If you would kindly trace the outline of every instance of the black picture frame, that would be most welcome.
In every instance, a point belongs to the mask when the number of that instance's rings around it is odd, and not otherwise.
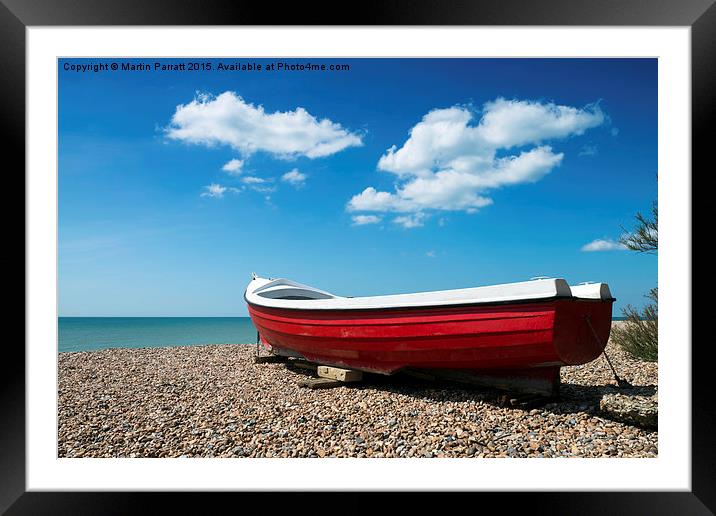
[[[219,0],[211,2],[192,0],[0,0],[0,115],[2,156],[6,162],[12,157],[17,171],[25,168],[25,31],[28,26],[186,25],[452,25],[691,26],[692,60],[692,168],[706,174],[707,153],[713,145],[709,133],[716,101],[716,0],[549,0],[533,1],[499,0],[438,2],[427,0],[368,2],[351,5],[337,2],[326,6],[295,3],[276,4]],[[713,344],[708,340],[692,345],[692,492],[669,492],[509,493],[509,509],[554,514],[713,514],[716,510],[716,461],[714,440],[716,415],[711,397],[708,348]],[[164,510],[209,512],[207,501],[191,501],[186,493],[120,493],[25,492],[25,353],[15,343],[7,342],[3,351],[7,361],[0,378],[0,511],[9,514],[125,514],[150,507],[149,499],[159,498]],[[281,502],[294,507],[314,507],[308,493],[294,493],[285,502],[271,496],[271,511],[278,510]],[[211,498],[222,505],[235,497],[244,508],[253,503],[266,504],[255,494],[224,494]],[[367,502],[363,494],[346,492],[340,505],[356,512]],[[506,496],[502,493],[471,493],[482,500]],[[17,218],[16,212],[6,207],[6,222]],[[451,503],[476,503],[458,496]],[[411,499],[422,505],[423,495],[413,494]]]

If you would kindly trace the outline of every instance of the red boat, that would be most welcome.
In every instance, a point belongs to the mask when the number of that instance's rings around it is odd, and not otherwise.
[[[610,333],[613,301],[608,285],[604,283],[584,284],[570,287],[565,280],[544,278],[523,282],[463,289],[368,297],[344,297],[285,279],[267,279],[254,276],[245,293],[249,314],[259,334],[260,342],[274,354],[301,357],[316,363],[383,374],[420,370],[459,380],[464,379],[494,386],[554,395],[559,387],[560,366],[584,364],[597,358],[605,348]]]

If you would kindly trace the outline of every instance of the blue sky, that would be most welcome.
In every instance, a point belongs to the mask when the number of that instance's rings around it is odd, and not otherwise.
[[[342,295],[366,295],[455,288],[525,280],[535,276],[563,277],[570,282],[607,281],[617,299],[615,315],[628,303],[640,306],[657,280],[657,258],[614,248],[622,227],[630,228],[636,211],[648,212],[657,192],[657,61],[653,59],[381,59],[310,60],[319,64],[349,64],[350,71],[217,71],[214,59],[211,71],[120,71],[79,72],[63,69],[74,65],[114,61],[72,59],[59,61],[59,315],[64,316],[246,316],[243,292],[253,270],[264,276],[291,278]],[[264,66],[276,60],[249,60]],[[115,62],[154,63],[152,59]],[[291,64],[307,60],[278,60]]]

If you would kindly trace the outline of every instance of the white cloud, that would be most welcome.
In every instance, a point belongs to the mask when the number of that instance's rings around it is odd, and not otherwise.
[[[211,183],[211,184],[204,187],[205,191],[200,195],[203,197],[219,198],[223,197],[224,193],[226,192],[227,188],[219,184],[215,183]]]
[[[347,211],[397,212],[418,214],[426,210],[445,210],[473,212],[494,202],[484,193],[505,186],[538,181],[561,163],[565,155],[553,151],[545,141],[583,134],[586,130],[604,123],[606,117],[597,104],[580,108],[530,101],[498,99],[485,104],[479,122],[472,124],[474,113],[467,108],[458,106],[430,111],[410,131],[409,137],[401,147],[393,146],[378,160],[378,169],[395,175],[397,181],[393,192],[381,191],[368,187],[351,198],[347,205]],[[396,221],[406,227],[416,227],[423,224],[424,214],[417,218],[399,217]],[[528,145],[533,147],[509,154],[507,150]]]
[[[294,186],[298,188],[304,185],[307,175],[302,173],[296,168],[295,168],[281,176],[282,181],[287,182]]]
[[[613,127],[611,130],[611,135],[617,137],[620,131],[617,127]]]
[[[217,96],[199,93],[189,104],[178,105],[166,131],[167,137],[189,143],[209,146],[228,145],[246,157],[256,152],[263,151],[280,158],[293,158],[299,156],[314,158],[329,156],[349,147],[362,145],[361,136],[344,129],[341,125],[326,118],[319,120],[300,106],[292,111],[267,113],[263,107],[248,103],[234,92],[227,91]]]
[[[593,241],[583,246],[582,246],[581,250],[587,252],[609,251],[618,250],[625,250],[628,248],[619,242],[609,239],[597,239]]]
[[[584,145],[578,154],[580,156],[590,156],[597,155],[598,153],[598,147],[595,145]]]
[[[543,146],[524,152],[517,156],[494,159],[490,168],[477,172],[448,169],[420,176],[415,176],[403,184],[397,187],[395,193],[376,191],[373,187],[369,187],[348,202],[348,211],[379,211],[410,212],[428,209],[463,211],[472,212],[493,203],[492,199],[479,194],[484,191],[502,186],[536,181],[548,173],[562,161],[563,153],[554,154],[549,146]]]
[[[419,212],[409,215],[399,216],[393,219],[394,223],[399,225],[406,229],[418,227],[422,227],[424,225],[424,221],[429,217],[424,213]]]
[[[246,176],[241,178],[241,181],[246,184],[260,184],[270,182],[270,180],[254,176]]]
[[[272,178],[262,178],[254,176],[245,176],[241,178],[242,183],[247,184],[250,189],[260,193],[270,193],[275,191],[276,187],[270,184],[275,180]]]
[[[200,195],[201,197],[222,198],[226,192],[234,193],[238,194],[244,190],[244,187],[239,188],[233,187],[227,187],[216,183],[212,183],[204,187],[204,191]]]
[[[239,159],[232,159],[223,166],[222,170],[232,175],[239,175],[244,164],[244,161]]]
[[[430,258],[435,258],[436,256],[436,252],[433,250],[431,250],[426,252],[426,256]]]
[[[358,226],[372,224],[380,223],[382,221],[382,217],[373,215],[357,215],[352,217],[352,221],[354,226]]]
[[[485,140],[493,143],[496,148],[504,148],[541,142],[550,139],[555,139],[582,134],[588,129],[602,124],[606,118],[598,105],[593,104],[581,109],[552,103],[545,104],[532,101],[507,100],[500,98],[485,104],[483,117],[477,129]]]

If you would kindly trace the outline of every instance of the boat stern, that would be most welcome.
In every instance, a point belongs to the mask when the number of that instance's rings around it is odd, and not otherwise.
[[[578,365],[585,364],[594,360],[603,352],[607,344],[611,330],[613,298],[605,299],[580,299],[556,301],[554,336],[554,348],[561,361],[566,365]]]

